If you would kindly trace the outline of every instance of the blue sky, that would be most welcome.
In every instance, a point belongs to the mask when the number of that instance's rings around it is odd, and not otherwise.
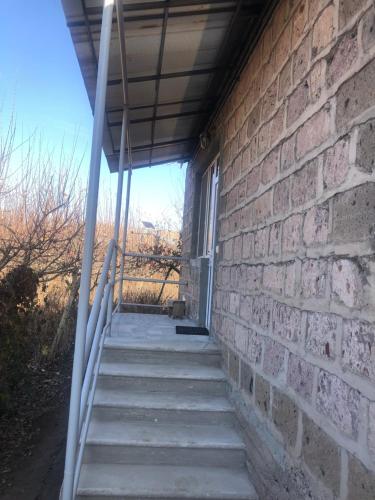
[[[17,2],[2,2],[2,26],[0,32],[0,134],[5,132],[10,117],[13,112],[17,122],[17,133],[16,142],[36,131],[40,135],[46,148],[60,150],[62,140],[68,150],[78,136],[77,159],[83,157],[81,175],[84,183],[87,177],[92,126],[92,114],[61,6],[60,0],[39,0],[35,2],[21,0]],[[155,221],[163,215],[170,212],[170,206],[176,204],[176,191],[181,192],[184,178],[184,170],[177,165],[135,171],[133,175],[133,206],[142,208],[145,218]],[[100,195],[102,199],[109,191],[115,196],[116,174],[110,175],[104,158],[102,166]]]

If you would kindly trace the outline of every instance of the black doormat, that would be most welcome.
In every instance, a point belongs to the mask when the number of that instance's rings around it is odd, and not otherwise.
[[[187,335],[201,335],[208,336],[209,332],[207,328],[202,327],[184,326],[176,326],[176,334]]]

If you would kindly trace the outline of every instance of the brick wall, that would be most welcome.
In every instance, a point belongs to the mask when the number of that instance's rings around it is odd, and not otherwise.
[[[375,176],[375,4],[368,0],[281,0],[230,97],[221,112],[212,131],[220,136],[222,153],[219,225],[220,254],[216,267],[213,322],[214,333],[222,346],[226,366],[233,385],[233,396],[249,431],[250,446],[250,466],[262,499],[301,498],[374,500],[375,494]],[[185,211],[186,250],[192,219],[192,205],[186,200]],[[193,190],[194,164],[188,171],[188,192]]]

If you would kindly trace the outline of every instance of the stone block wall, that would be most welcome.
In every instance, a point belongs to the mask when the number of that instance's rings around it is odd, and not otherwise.
[[[222,150],[219,226],[220,253],[216,265],[213,319],[214,334],[222,347],[226,368],[233,385],[233,397],[249,431],[249,465],[262,499],[304,498],[354,500],[375,499],[375,110],[375,2],[368,0],[281,0],[261,36],[240,79],[220,113],[212,133],[220,136]],[[187,172],[187,199],[185,203],[185,249],[189,244],[189,229],[193,212],[188,197],[193,188],[194,168],[193,164]]]

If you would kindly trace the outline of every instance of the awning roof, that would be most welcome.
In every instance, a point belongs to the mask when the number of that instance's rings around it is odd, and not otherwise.
[[[252,42],[257,36],[265,16],[273,0],[200,1],[192,0],[156,0],[144,2],[137,0],[123,0],[126,41],[126,54],[128,77],[130,130],[133,166],[135,168],[175,161],[189,161],[193,155],[200,134],[230,86],[233,78],[248,54]],[[94,104],[102,9],[103,0],[62,0],[64,10],[92,108]],[[117,170],[119,153],[123,102],[120,51],[117,24],[114,10],[106,107],[106,123],[104,137],[104,149],[111,171]]]

